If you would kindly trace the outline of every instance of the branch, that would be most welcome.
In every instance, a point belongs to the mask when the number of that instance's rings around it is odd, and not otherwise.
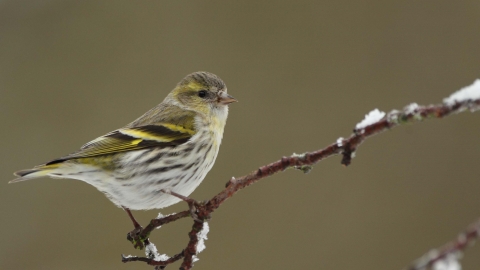
[[[458,260],[459,255],[468,247],[473,245],[480,234],[480,219],[475,222],[469,225],[465,232],[458,235],[456,239],[436,249],[432,250],[425,254],[421,257],[413,262],[410,266],[403,270],[423,270],[433,266],[437,263],[440,263],[444,260]]]
[[[125,262],[140,261],[145,262],[150,265],[153,265],[160,266],[160,269],[164,268],[168,265],[175,262],[184,257],[184,253],[183,251],[166,260],[162,261],[157,261],[152,258],[141,257],[133,256],[126,256],[122,255],[122,262],[127,263]]]
[[[477,80],[473,85],[460,90],[453,94],[448,98],[444,99],[444,103],[435,105],[421,106],[413,103],[405,107],[402,111],[394,110],[386,114],[376,109],[369,113],[361,123],[357,124],[351,135],[346,139],[340,138],[335,142],[324,148],[316,151],[288,156],[262,167],[244,176],[236,178],[232,177],[226,184],[225,189],[209,200],[203,203],[196,203],[196,215],[192,229],[189,234],[190,239],[185,250],[166,261],[157,261],[152,258],[123,257],[122,262],[143,261],[151,265],[160,265],[164,267],[174,261],[170,260],[175,257],[175,261],[184,257],[183,263],[180,269],[191,269],[198,253],[198,247],[200,239],[199,234],[203,228],[203,220],[209,219],[211,214],[227,200],[242,189],[272,175],[290,168],[295,168],[307,173],[311,170],[313,165],[322,160],[335,155],[342,154],[341,164],[347,166],[351,163],[357,148],[368,138],[403,124],[416,122],[434,118],[440,118],[467,110],[474,111],[480,109],[480,80]],[[190,211],[183,212],[158,219],[153,219],[148,226],[136,235],[130,235],[130,239],[134,244],[136,248],[141,248],[150,243],[148,237],[153,230],[161,225],[189,216]]]

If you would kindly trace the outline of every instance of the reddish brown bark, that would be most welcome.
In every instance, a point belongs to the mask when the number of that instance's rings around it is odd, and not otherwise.
[[[193,265],[193,259],[197,252],[198,239],[197,234],[203,227],[201,220],[205,220],[228,199],[242,189],[262,179],[289,168],[295,168],[307,173],[313,165],[322,160],[338,154],[342,154],[341,164],[348,166],[351,162],[354,154],[358,147],[368,138],[402,124],[434,118],[441,118],[448,115],[464,111],[468,109],[472,111],[480,109],[480,99],[458,102],[452,105],[442,104],[416,107],[414,110],[405,108],[401,111],[392,111],[379,121],[360,129],[355,129],[350,137],[336,142],[320,150],[297,155],[286,156],[272,163],[261,167],[242,177],[234,178],[227,182],[225,189],[209,200],[204,203],[198,203],[196,211],[196,219],[189,234],[190,238],[185,249],[168,260],[160,262],[151,258],[137,257],[122,257],[122,262],[141,261],[158,266],[162,269],[167,265],[183,258],[183,262],[180,269],[191,269]],[[158,219],[153,219],[148,226],[135,235],[130,235],[130,239],[137,248],[149,243],[147,238],[155,228],[190,215],[190,211],[184,211],[179,213]],[[457,241],[443,249],[439,256],[425,263],[427,267],[450,253],[464,249],[468,246]],[[479,228],[478,223],[474,231],[466,234],[469,244],[471,239],[477,238]],[[409,268],[415,270],[424,268]]]

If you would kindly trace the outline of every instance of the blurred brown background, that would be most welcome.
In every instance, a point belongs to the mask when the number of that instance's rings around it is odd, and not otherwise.
[[[341,136],[346,137],[367,112],[375,108],[387,111],[415,102],[422,104],[437,103],[454,91],[471,83],[480,76],[480,1],[91,1],[25,1],[3,0],[0,4],[0,120],[2,124],[0,210],[1,215],[0,269],[151,269],[142,263],[121,264],[120,253],[140,255],[124,237],[132,228],[127,216],[92,187],[79,181],[42,179],[8,186],[13,171],[27,168],[78,149],[83,143],[130,122],[161,101],[179,80],[192,71],[205,70],[218,74],[227,83],[229,92],[241,102],[232,105],[223,143],[217,162],[205,181],[192,195],[195,199],[207,199],[218,193],[231,176],[240,176],[285,155],[323,148]],[[361,146],[352,165],[344,169],[338,156],[321,162],[307,175],[291,170],[262,181],[236,195],[213,215],[207,246],[194,269],[399,269],[425,252],[450,240],[480,215],[479,197],[480,115],[478,111],[401,127],[370,139]],[[155,231],[153,239],[160,251],[173,254],[185,246],[191,222],[186,219]],[[478,269],[480,265],[479,246],[468,250],[462,263],[465,269]],[[144,224],[157,215],[158,211],[136,212],[136,216]],[[181,204],[160,211],[165,214],[184,210],[187,205]]]

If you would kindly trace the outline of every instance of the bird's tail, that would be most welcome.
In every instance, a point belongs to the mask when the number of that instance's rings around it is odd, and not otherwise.
[[[41,177],[46,176],[52,172],[57,168],[59,167],[59,164],[53,164],[49,165],[42,165],[29,169],[21,170],[14,173],[15,176],[19,177],[15,179],[8,182],[10,183],[15,183],[33,179]]]

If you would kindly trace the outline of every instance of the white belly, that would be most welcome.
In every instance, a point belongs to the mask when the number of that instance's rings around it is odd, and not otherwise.
[[[71,178],[84,181],[94,186],[103,193],[118,206],[126,207],[132,210],[143,210],[164,208],[180,201],[180,199],[168,194],[163,193],[161,189],[167,189],[188,197],[201,183],[214,164],[218,151],[219,146],[210,141],[207,145],[189,143],[176,147],[174,152],[170,149],[150,149],[127,152],[119,161],[121,168],[111,172],[96,169],[94,166],[84,165],[73,165],[69,168],[70,172],[75,172],[83,171],[83,173],[64,173],[61,177]]]

